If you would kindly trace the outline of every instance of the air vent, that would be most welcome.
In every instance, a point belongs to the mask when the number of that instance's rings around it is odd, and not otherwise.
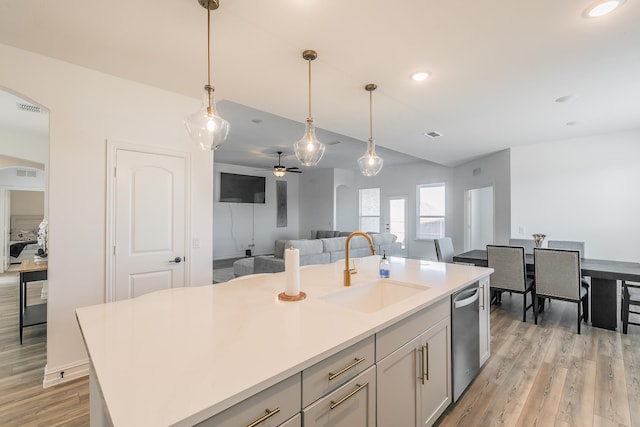
[[[18,177],[22,177],[35,178],[36,176],[36,171],[31,170],[19,169],[16,172]]]
[[[35,113],[42,113],[42,111],[40,107],[34,105],[23,103],[17,102],[16,105],[18,110]]]
[[[423,135],[431,138],[437,138],[442,136],[443,135],[438,132],[434,131],[430,131],[432,132],[427,132],[423,133]]]

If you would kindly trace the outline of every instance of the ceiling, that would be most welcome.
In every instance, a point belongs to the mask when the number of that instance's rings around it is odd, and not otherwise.
[[[286,153],[282,164],[294,166],[291,144],[302,136],[307,112],[307,63],[301,57],[303,49],[316,49],[319,58],[313,62],[313,115],[322,141],[330,144],[319,167],[357,168],[355,161],[364,151],[369,131],[369,97],[363,85],[375,82],[379,87],[373,94],[374,136],[387,165],[423,160],[451,166],[512,146],[566,139],[640,128],[640,3],[628,0],[621,8],[602,18],[583,18],[583,13],[593,0],[544,0],[521,2],[503,0],[438,2],[431,0],[403,0],[396,2],[373,0],[220,0],[221,6],[212,16],[213,77],[221,115],[232,124],[228,141],[216,151],[216,161],[259,167],[275,166],[279,149]],[[199,99],[206,77],[206,11],[194,0],[114,0],[103,2],[80,0],[33,1],[5,0],[0,3],[0,42]],[[413,82],[408,76],[418,70],[428,70],[432,76],[423,82]],[[424,133],[435,130],[443,136],[429,139]]]

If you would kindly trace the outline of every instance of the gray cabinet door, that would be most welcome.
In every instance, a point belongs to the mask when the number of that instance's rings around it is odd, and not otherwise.
[[[421,368],[419,371],[424,380],[420,388],[421,394],[420,401],[422,405],[420,413],[420,426],[432,426],[452,401],[450,358],[450,319],[444,319],[430,329],[421,336],[421,351],[419,355]]]
[[[409,342],[377,363],[378,381],[378,399],[377,406],[378,426],[383,427],[413,427],[433,425],[451,402],[450,339],[450,319],[443,319],[427,331]]]
[[[420,357],[418,351],[420,347],[421,335],[392,353],[377,364],[377,391],[378,399],[377,406],[378,426],[383,427],[414,427],[418,425],[418,411],[420,407],[419,401],[421,381],[418,377]]]

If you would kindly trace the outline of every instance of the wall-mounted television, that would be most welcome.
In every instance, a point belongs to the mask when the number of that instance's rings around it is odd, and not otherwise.
[[[265,203],[265,177],[245,175],[222,172],[220,174],[220,184],[219,201],[233,203]]]

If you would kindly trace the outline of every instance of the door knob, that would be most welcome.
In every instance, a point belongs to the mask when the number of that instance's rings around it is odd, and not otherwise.
[[[182,259],[181,257],[176,257],[172,260],[171,260],[167,262],[174,263],[179,263],[183,260]]]

